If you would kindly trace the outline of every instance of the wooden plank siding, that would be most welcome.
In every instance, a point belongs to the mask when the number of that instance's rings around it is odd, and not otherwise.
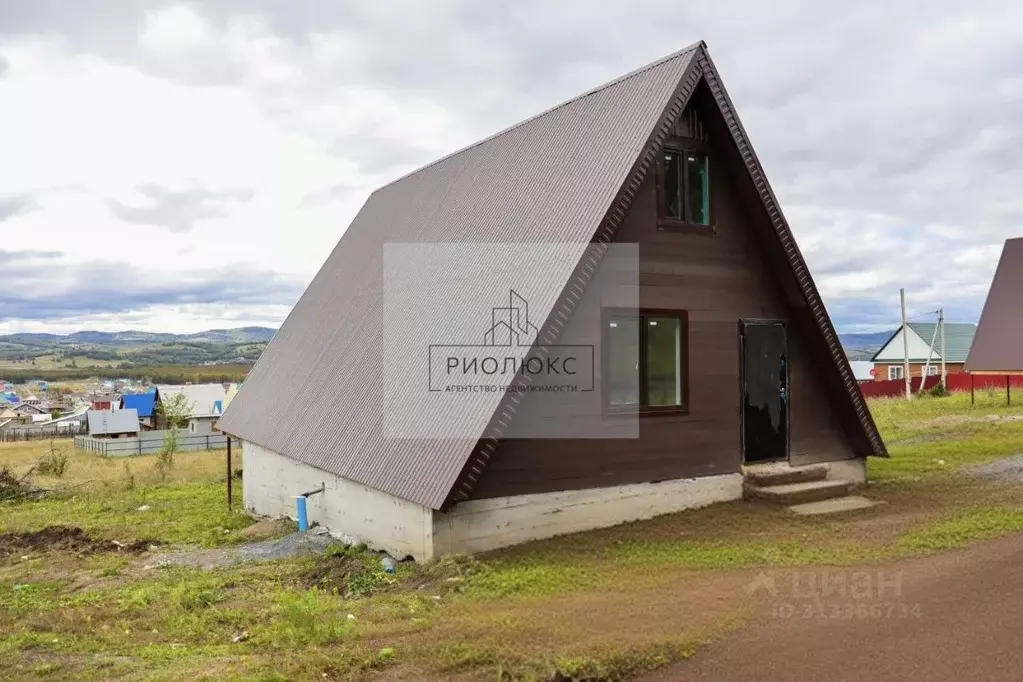
[[[657,226],[655,173],[649,173],[615,240],[640,243],[640,307],[682,310],[689,312],[689,414],[640,418],[640,439],[506,439],[501,441],[472,495],[476,499],[628,484],[738,472],[740,465],[739,319],[746,318],[780,319],[789,322],[791,461],[795,464],[848,459],[855,457],[821,378],[815,372],[796,325],[792,324],[781,286],[761,250],[730,173],[715,159],[712,147],[710,156],[713,229],[701,234],[660,231]],[[596,293],[591,290],[586,293],[558,343],[590,343],[594,338],[591,325],[600,325],[600,308],[621,305],[612,292]],[[572,401],[556,402],[543,401],[544,419],[573,419]],[[536,419],[527,396],[519,409]]]

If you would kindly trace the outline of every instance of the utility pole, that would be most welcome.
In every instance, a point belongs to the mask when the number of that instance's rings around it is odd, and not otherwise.
[[[932,338],[927,351],[928,355],[921,373],[921,381],[918,390],[918,395],[922,395],[925,389],[926,380],[929,375],[929,371],[931,366],[931,361],[935,352],[935,343],[936,343],[940,325],[936,324],[932,334]]]
[[[907,401],[911,399],[911,387],[908,342],[908,329],[906,313],[905,294],[905,289],[900,287],[901,316],[902,318],[902,328],[904,355],[903,368],[905,387],[905,393]]]
[[[943,308],[939,310],[939,317],[938,324],[940,332],[941,377],[941,384],[944,388],[946,385],[947,372],[945,355],[946,356],[945,336],[944,317]]]

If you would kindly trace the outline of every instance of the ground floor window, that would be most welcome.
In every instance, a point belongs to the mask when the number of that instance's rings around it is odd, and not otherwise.
[[[931,365],[928,367],[927,374],[929,376],[936,376],[938,373],[938,367],[935,365]]]
[[[899,365],[888,365],[888,379],[891,380],[900,379],[904,378],[903,370],[903,366]]]
[[[688,407],[688,317],[686,311],[660,310],[632,310],[610,309],[604,311],[603,320],[604,377],[603,382],[605,407],[612,412],[685,412]]]

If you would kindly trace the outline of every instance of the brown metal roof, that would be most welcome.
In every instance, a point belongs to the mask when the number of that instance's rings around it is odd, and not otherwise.
[[[382,252],[384,243],[487,243],[588,243],[635,164],[691,62],[698,43],[423,168],[373,193],[249,374],[219,423],[221,430],[351,480],[433,508],[440,508],[478,439],[400,440],[382,438],[381,346],[382,342]],[[570,277],[574,262],[546,273],[557,292]],[[473,409],[494,411],[501,396],[473,402]],[[552,296],[546,310],[536,310],[538,319],[546,319],[557,296]]]
[[[1014,238],[1006,241],[980,320],[965,366],[967,372],[1023,371],[1023,296],[1023,238]]]
[[[382,434],[382,256],[384,243],[609,243],[664,138],[702,77],[709,84],[761,200],[814,323],[821,331],[820,342],[834,362],[835,380],[866,449],[884,455],[883,445],[811,278],[702,42],[698,43],[565,103],[379,189],[368,200],[244,382],[218,425],[223,431],[343,477],[435,509],[468,494],[493,450],[502,429],[490,427],[476,439],[385,439]],[[540,334],[545,343],[553,342],[597,263],[566,262],[543,273],[553,293],[535,312],[538,319],[551,321]],[[516,396],[491,395],[467,404],[499,425],[515,414]]]

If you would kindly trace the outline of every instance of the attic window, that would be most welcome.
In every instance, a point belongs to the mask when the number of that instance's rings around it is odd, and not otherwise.
[[[695,144],[690,148],[664,148],[657,169],[657,187],[659,227],[666,229],[689,226],[706,227],[711,225],[709,160],[702,144]]]

